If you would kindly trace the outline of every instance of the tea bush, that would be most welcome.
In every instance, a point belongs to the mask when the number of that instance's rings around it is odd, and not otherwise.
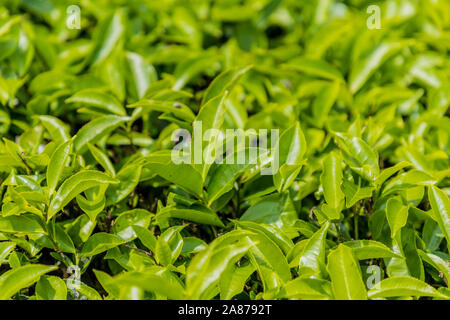
[[[0,299],[449,299],[450,259],[450,118],[450,2],[443,0],[334,1],[262,0],[165,0],[151,1],[115,0],[3,0],[0,9],[0,184]],[[195,134],[195,126],[201,122],[203,133],[210,131],[210,137]],[[219,133],[234,133],[231,147]],[[262,173],[269,168],[276,168],[270,175]],[[248,135],[240,139],[244,129]]]

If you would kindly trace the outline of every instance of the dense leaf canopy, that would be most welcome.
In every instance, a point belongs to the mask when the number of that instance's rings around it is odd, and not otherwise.
[[[0,15],[0,299],[450,299],[450,243],[450,2],[446,0],[312,0],[308,1],[290,0],[1,0]],[[234,132],[231,148],[222,137],[228,132]],[[195,136],[197,124],[211,136]],[[183,157],[181,162],[174,159],[174,150]],[[249,133],[239,141],[238,132]]]

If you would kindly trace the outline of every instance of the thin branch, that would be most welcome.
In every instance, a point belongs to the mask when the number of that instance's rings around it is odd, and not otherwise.
[[[150,252],[142,249],[137,248],[127,244],[124,244],[122,245],[128,248],[139,252],[147,255],[151,257],[153,257],[153,253]]]
[[[33,171],[31,167],[30,167],[26,161],[21,155],[22,154],[17,153],[17,154],[23,163],[26,167],[27,174],[31,174],[32,170]]]

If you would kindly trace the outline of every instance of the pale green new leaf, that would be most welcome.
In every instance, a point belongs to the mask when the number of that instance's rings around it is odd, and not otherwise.
[[[60,210],[79,194],[84,191],[95,186],[105,184],[111,184],[118,183],[119,181],[101,172],[93,170],[85,170],[77,173],[65,180],[58,190],[50,203],[47,215],[47,220],[49,220]]]
[[[85,257],[94,256],[105,251],[125,243],[126,241],[115,235],[102,232],[98,232],[100,233],[96,233],[89,238],[83,246],[80,255],[81,257]]]
[[[340,300],[367,300],[367,292],[364,283],[362,279],[360,267],[358,262],[353,255],[352,249],[342,244],[340,244],[337,249],[333,250],[328,256],[327,270],[330,276],[334,297]]]
[[[395,253],[385,245],[379,241],[369,240],[354,240],[352,241],[344,242],[343,244],[351,248],[352,248],[352,252],[355,258],[359,260],[375,259],[382,258],[388,258],[395,257],[400,259],[404,259],[404,257]]]
[[[299,263],[299,269],[298,271],[300,276],[316,276],[323,277],[325,274],[325,260],[326,238],[327,233],[330,223],[326,221],[322,226],[317,232],[313,234],[306,244],[301,255]]]
[[[407,276],[394,276],[383,280],[376,285],[373,289],[369,290],[368,295],[370,299],[379,298],[401,297],[414,296],[419,297],[424,296],[442,298],[447,298],[446,296],[440,293],[431,286],[424,282],[415,278]]]
[[[73,145],[72,140],[68,140],[60,145],[54,152],[49,162],[46,175],[47,181],[47,185],[49,188],[49,194],[52,195],[57,186],[59,180],[61,176],[63,170],[66,165],[70,155],[72,151],[72,147]]]
[[[10,298],[21,289],[28,287],[35,283],[43,275],[57,269],[57,266],[50,266],[39,264],[28,264],[8,271],[4,273],[0,276],[0,300],[6,300]]]
[[[324,160],[323,167],[323,172],[320,179],[324,192],[325,201],[331,210],[325,211],[329,219],[338,219],[339,215],[344,203],[344,198],[345,196],[341,189],[343,175],[342,171],[341,158],[336,151],[328,155]]]
[[[58,277],[54,276],[42,276],[36,285],[36,298],[39,300],[66,300],[67,296],[67,288],[65,282]]]
[[[331,284],[329,281],[320,279],[308,278],[303,278],[299,277],[290,281],[291,282],[286,283],[283,289],[282,297],[290,299],[311,300],[331,300],[333,296]]]
[[[112,115],[105,115],[91,121],[84,125],[77,133],[74,139],[74,150],[78,153],[83,154],[87,149],[87,143],[95,143],[103,137],[119,126],[125,122],[129,120],[129,118],[120,116]]]
[[[307,144],[303,133],[298,122],[296,124],[286,129],[281,135],[275,147],[275,163],[278,163],[279,169],[273,177],[274,184],[279,192],[285,191],[293,182],[301,170],[302,165],[302,161],[307,150]]]
[[[86,89],[76,93],[65,101],[68,103],[77,103],[88,108],[93,107],[97,109],[121,116],[126,116],[126,112],[118,99],[113,96],[97,90]]]
[[[449,198],[445,193],[445,192],[434,186],[428,186],[428,197],[436,220],[447,241],[447,247],[450,248],[450,202]]]
[[[398,198],[391,198],[387,201],[386,208],[386,212],[387,220],[389,224],[391,231],[391,237],[394,238],[398,230],[405,226],[408,218],[408,211],[409,207],[404,205],[403,205],[402,201]]]

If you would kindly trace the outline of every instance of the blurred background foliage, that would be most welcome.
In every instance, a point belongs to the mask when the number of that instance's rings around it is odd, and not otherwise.
[[[45,171],[55,148],[103,115],[130,116],[106,127],[93,145],[76,147],[76,161],[62,174],[63,180],[82,169],[103,167],[108,175],[117,177],[127,189],[120,197],[108,189],[106,209],[89,216],[81,212],[83,198],[55,219],[73,243],[66,255],[82,267],[83,281],[111,298],[130,298],[130,285],[138,286],[141,275],[121,271],[149,270],[149,279],[165,267],[163,286],[171,282],[170,294],[163,290],[156,297],[180,298],[185,279],[188,296],[213,298],[218,292],[201,290],[203,284],[194,275],[204,271],[200,258],[190,259],[195,252],[214,254],[223,239],[243,239],[242,229],[279,228],[278,251],[269,260],[284,261],[280,269],[259,269],[241,297],[260,298],[263,290],[266,298],[347,298],[339,289],[341,258],[355,267],[356,261],[348,248],[366,244],[350,242],[360,239],[378,240],[384,254],[376,257],[389,277],[400,276],[409,276],[428,282],[449,296],[442,273],[448,260],[448,220],[438,220],[432,211],[448,215],[450,187],[450,117],[450,2],[446,0],[388,0],[384,1],[282,0],[125,0],[121,1],[3,0],[0,7],[0,137],[0,171],[2,175],[2,216],[10,215],[22,200],[14,190],[31,192],[28,188],[44,189]],[[189,127],[211,82],[225,70],[250,67],[225,98],[226,109],[222,128],[272,129],[288,130],[298,121],[295,133],[304,134],[308,147],[304,159],[285,185],[269,178],[249,174],[243,179],[234,178],[239,186],[210,204],[201,195],[183,190],[183,182],[155,177],[152,166],[136,161],[173,146],[170,135],[178,127]],[[138,243],[140,249],[163,250],[164,242],[175,244],[167,257],[150,258],[145,253],[123,262],[132,249],[118,246],[135,239],[118,227],[112,230],[107,225],[127,210],[135,209],[145,216],[144,227],[149,227],[150,212],[162,213],[181,203],[214,213],[214,217],[182,230],[180,218],[173,223],[152,220],[151,228],[158,236],[160,247]],[[67,263],[54,252],[40,256],[40,252],[54,247],[41,239],[17,237],[13,239],[21,249],[9,258],[10,268],[38,263]],[[261,266],[248,264],[227,269],[229,279],[238,268],[243,278],[235,279],[241,291],[221,290],[221,298],[231,298],[243,290],[246,280]],[[98,255],[98,247],[90,248],[92,243],[113,245],[103,247],[108,263],[95,261],[96,272],[79,258]],[[379,5],[381,29],[368,28],[368,6]],[[80,29],[69,29],[67,23],[74,11],[67,11],[72,4],[80,7]],[[127,108],[142,99],[168,100],[172,105]],[[49,196],[35,200],[34,214],[42,218],[50,200]],[[324,276],[319,280],[297,281],[296,275],[312,271]],[[443,298],[427,286],[420,293],[407,291],[401,296],[428,295]],[[368,297],[357,278],[356,298]],[[315,269],[298,261],[305,254],[312,259]],[[229,218],[242,218],[238,230],[233,231]],[[98,298],[99,294],[84,288],[83,295]],[[235,251],[250,249],[249,243],[239,243]],[[92,101],[92,90],[103,97],[99,101]],[[114,285],[104,285],[111,279],[104,271],[115,276]],[[371,297],[391,297],[372,290]],[[12,179],[16,173],[25,179],[23,183]],[[333,184],[337,180],[334,198],[329,196]],[[199,187],[210,189],[206,178]],[[407,214],[391,221],[398,211]],[[129,290],[118,294],[115,285]],[[49,229],[53,220],[40,223]],[[329,170],[341,171],[340,175],[330,175]],[[325,250],[333,249],[330,254],[325,262]],[[184,103],[178,110],[172,101]],[[183,241],[191,246],[180,251]],[[12,238],[4,232],[2,242]],[[126,180],[135,171],[138,178]],[[4,250],[7,256],[15,245]],[[345,275],[351,278],[357,268]],[[133,223],[123,218],[126,227]],[[318,248],[305,250],[307,244]],[[38,290],[45,297],[46,289]],[[361,253],[358,260],[368,257]]]
[[[18,134],[30,125],[32,114],[50,114],[62,115],[73,123],[73,105],[61,103],[65,97],[83,88],[108,88],[121,102],[130,103],[140,99],[151,82],[160,79],[174,80],[174,88],[189,91],[199,97],[214,76],[230,67],[253,65],[253,70],[246,76],[252,80],[244,83],[246,90],[253,93],[245,101],[246,109],[226,122],[233,127],[285,126],[301,110],[312,108],[309,104],[327,77],[295,71],[303,69],[296,57],[321,59],[333,65],[337,74],[348,82],[340,89],[337,112],[365,116],[375,113],[385,104],[411,99],[420,103],[402,107],[402,112],[410,114],[418,111],[424,98],[433,102],[429,108],[442,115],[443,106],[439,107],[440,96],[448,99],[449,62],[447,58],[450,42],[450,4],[444,0],[336,1],[329,0],[299,1],[292,0],[216,1],[104,1],[5,0],[0,10],[0,46],[1,72],[0,85],[2,134]],[[71,30],[66,27],[67,9],[71,4],[81,7],[81,28]],[[381,7],[381,29],[368,29],[366,23],[370,15],[365,8],[375,4]],[[32,113],[24,113],[17,105],[25,105]],[[265,115],[251,116],[263,110]],[[83,75],[73,82],[73,75]],[[57,99],[48,99],[50,94]]]

